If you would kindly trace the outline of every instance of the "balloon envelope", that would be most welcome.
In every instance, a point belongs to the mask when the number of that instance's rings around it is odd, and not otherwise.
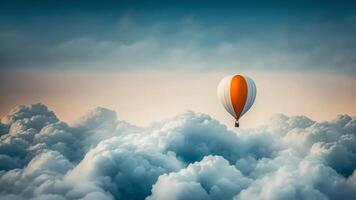
[[[256,95],[256,88],[255,84],[251,78],[241,75],[237,74],[235,75],[231,75],[226,77],[221,80],[219,84],[217,89],[218,97],[224,107],[227,111],[229,113],[238,121],[240,118],[242,116],[250,109],[254,102]]]

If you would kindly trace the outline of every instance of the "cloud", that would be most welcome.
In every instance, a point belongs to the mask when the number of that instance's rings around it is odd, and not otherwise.
[[[18,106],[1,119],[0,130],[0,198],[5,199],[145,199],[149,200],[168,199],[356,199],[356,193],[356,118],[345,115],[338,116],[334,121],[316,122],[304,116],[289,117],[282,114],[274,116],[268,124],[254,129],[229,129],[208,115],[189,111],[172,118],[143,127],[134,126],[118,119],[115,112],[100,107],[90,111],[71,126],[62,122],[45,105],[35,104],[31,106]]]
[[[157,200],[172,199],[230,199],[248,186],[252,180],[243,176],[239,170],[222,157],[220,156],[207,156],[199,162],[194,163],[179,171],[179,172],[161,175],[152,189],[152,195],[146,199],[153,199]]]

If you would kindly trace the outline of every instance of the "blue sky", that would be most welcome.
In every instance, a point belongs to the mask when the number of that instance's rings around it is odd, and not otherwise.
[[[243,70],[247,69],[270,70],[328,71],[340,73],[355,74],[356,33],[355,12],[356,5],[351,1],[298,1],[294,2],[274,1],[267,3],[263,1],[244,2],[226,1],[196,1],[192,2],[170,1],[141,2],[137,1],[108,1],[104,3],[99,1],[38,1],[34,2],[22,1],[2,1],[0,12],[0,59],[0,70],[16,69],[85,70],[115,71],[130,70],[188,70],[200,71]]]

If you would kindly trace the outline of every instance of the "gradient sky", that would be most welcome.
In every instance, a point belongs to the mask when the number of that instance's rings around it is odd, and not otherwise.
[[[207,113],[225,122],[230,123],[230,118],[222,108],[216,97],[216,85],[223,76],[233,73],[245,73],[256,81],[258,91],[256,104],[244,119],[246,124],[261,123],[274,113],[284,113],[292,115],[304,114],[319,120],[333,119],[335,115],[345,113],[356,116],[356,107],[354,101],[356,97],[356,4],[351,1],[274,1],[270,2],[258,1],[247,2],[229,1],[168,1],[142,2],[134,1],[25,1],[0,1],[0,115],[4,114],[15,105],[42,102],[48,104],[64,121],[72,121],[89,109],[98,106],[104,106],[116,110],[122,118],[137,124],[144,124],[182,112],[187,109],[195,110]]]

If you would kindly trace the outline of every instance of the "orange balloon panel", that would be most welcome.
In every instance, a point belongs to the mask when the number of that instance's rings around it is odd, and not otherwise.
[[[247,84],[243,76],[239,75],[235,75],[232,79],[230,85],[230,90],[231,102],[235,113],[237,118],[239,118],[244,107],[247,99]]]

